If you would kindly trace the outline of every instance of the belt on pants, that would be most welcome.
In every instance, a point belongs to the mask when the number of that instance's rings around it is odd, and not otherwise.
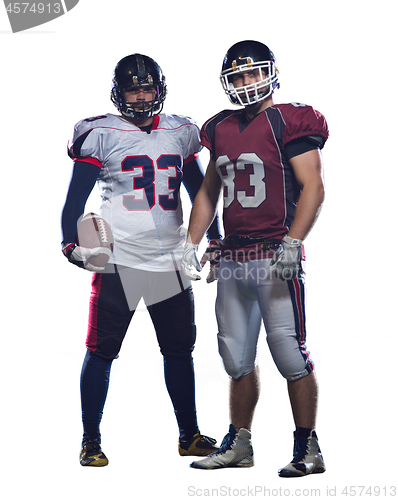
[[[235,248],[239,248],[244,247],[251,245],[257,244],[261,244],[263,250],[269,250],[276,249],[280,246],[281,242],[280,240],[272,239],[267,239],[263,237],[231,235],[220,242],[223,247]]]

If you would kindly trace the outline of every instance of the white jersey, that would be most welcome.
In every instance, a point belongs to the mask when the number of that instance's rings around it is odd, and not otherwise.
[[[162,114],[155,116],[150,134],[144,131],[120,116],[107,114],[100,116],[86,119],[77,123],[68,146],[69,155],[75,160],[85,161],[97,165],[100,169],[98,183],[102,200],[99,214],[110,224],[115,242],[114,246],[113,263],[149,271],[169,271],[175,269],[175,262],[180,262],[186,231],[182,228],[183,220],[179,189],[183,174],[183,161],[201,149],[200,143],[199,128],[193,120],[182,116]]]

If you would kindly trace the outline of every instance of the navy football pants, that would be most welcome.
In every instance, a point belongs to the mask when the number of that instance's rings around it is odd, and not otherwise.
[[[119,274],[115,272],[94,274],[90,302],[89,325],[86,345],[88,349],[84,361],[81,374],[81,397],[84,438],[100,439],[99,427],[108,390],[110,373],[112,362],[117,357],[134,312],[129,309]],[[159,346],[164,359],[164,372],[166,385],[175,411],[181,439],[189,439],[194,434],[199,431],[196,418],[194,370],[191,352],[193,351],[196,338],[196,328],[194,320],[194,305],[192,289],[181,287],[181,292],[165,300],[147,306],[154,326]]]

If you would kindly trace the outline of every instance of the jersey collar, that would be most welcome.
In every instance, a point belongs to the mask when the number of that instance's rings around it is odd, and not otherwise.
[[[151,130],[152,132],[152,130],[156,130],[158,128],[160,120],[160,116],[158,115],[156,115],[153,119]]]

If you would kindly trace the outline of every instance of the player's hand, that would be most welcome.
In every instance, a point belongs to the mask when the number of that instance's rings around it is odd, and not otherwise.
[[[68,261],[77,266],[85,269],[92,272],[99,272],[103,271],[106,267],[98,267],[93,265],[88,262],[89,258],[99,255],[103,253],[111,256],[112,252],[108,248],[100,247],[91,249],[78,246],[72,242],[72,244],[63,245],[62,251],[68,260]]]
[[[210,240],[207,248],[200,261],[201,268],[203,268],[207,262],[210,262],[210,270],[208,275],[206,279],[207,283],[210,283],[218,279],[218,275],[219,271],[221,250],[220,247],[220,240]]]
[[[286,235],[282,240],[281,244],[274,254],[271,260],[271,266],[275,265],[275,272],[277,277],[283,281],[293,279],[302,275],[303,271],[301,263],[302,257],[302,240],[294,239]]]
[[[182,269],[186,276],[191,280],[195,281],[202,279],[199,275],[194,274],[192,268],[196,269],[199,273],[202,269],[197,256],[197,252],[198,246],[187,242],[184,248],[181,264]]]

